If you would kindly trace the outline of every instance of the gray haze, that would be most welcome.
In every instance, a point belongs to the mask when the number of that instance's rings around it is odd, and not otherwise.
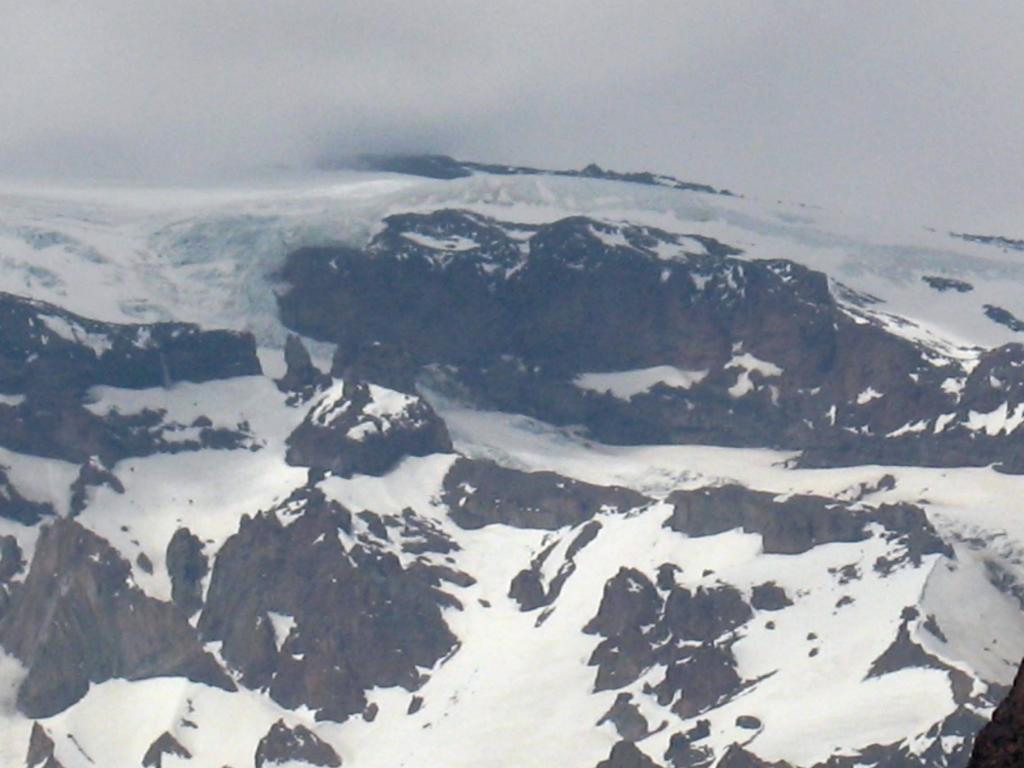
[[[0,0],[0,175],[134,177],[178,180],[236,174],[246,169],[306,165],[325,151],[437,151],[473,159],[575,168],[593,160],[612,168],[657,170],[763,197],[797,200],[845,209],[895,212],[900,218],[939,226],[1024,236],[1024,52],[1024,2],[769,0],[514,0],[172,0]]]

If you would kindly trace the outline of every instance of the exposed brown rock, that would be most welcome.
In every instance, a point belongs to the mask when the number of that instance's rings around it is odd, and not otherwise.
[[[330,391],[317,400],[304,421],[288,438],[287,460],[289,464],[326,470],[345,477],[355,474],[383,475],[405,457],[451,452],[452,446],[445,424],[422,398],[381,388],[364,382],[345,380],[341,394]],[[389,410],[380,403],[400,404],[399,410]]]
[[[54,753],[55,745],[51,737],[40,723],[34,722],[32,728],[26,760],[26,768],[64,768],[63,764],[56,758]]]
[[[640,712],[636,704],[632,702],[632,695],[628,693],[619,693],[610,710],[597,722],[599,726],[607,722],[613,723],[621,739],[630,742],[635,742],[647,737],[650,733],[647,721]]]
[[[459,458],[445,477],[443,499],[449,508],[452,519],[463,528],[473,529],[497,523],[524,528],[556,529],[566,526],[574,526],[587,521],[603,510],[623,512],[651,503],[649,499],[632,490],[614,486],[598,486],[585,483],[550,472],[523,472],[503,467],[490,461]]]
[[[983,727],[975,741],[968,768],[1018,768],[1024,764],[1024,665],[1022,665],[1007,696],[996,709],[990,722]]]
[[[613,747],[608,758],[597,764],[597,768],[660,768],[657,764],[630,741],[619,741]]]
[[[293,393],[303,400],[307,400],[319,390],[329,386],[332,378],[318,369],[313,363],[308,351],[300,338],[293,334],[289,334],[286,340],[284,348],[284,357],[286,365],[286,374],[276,382],[279,389],[285,392]]]
[[[59,519],[41,531],[27,578],[0,622],[0,645],[29,668],[16,696],[20,710],[29,717],[46,717],[56,714],[83,696],[91,683],[115,678],[136,679],[177,675],[230,690],[234,686],[212,657],[204,651],[195,632],[173,606],[146,596],[130,581],[131,567],[106,541],[71,519]]]
[[[310,706],[321,718],[343,720],[366,709],[365,691],[374,687],[402,686],[412,691],[421,683],[418,667],[430,667],[453,648],[456,640],[442,618],[441,607],[456,604],[438,588],[445,574],[429,567],[403,568],[397,556],[364,543],[345,545],[341,537],[352,535],[351,513],[313,489],[302,489],[282,504],[281,509],[242,520],[238,532],[225,542],[215,561],[199,628],[207,640],[222,642],[222,657],[240,672],[242,684],[252,688],[269,688],[270,696],[286,707]],[[275,626],[272,613],[294,622],[284,637]]]
[[[282,720],[278,720],[260,741],[255,754],[255,767],[259,768],[292,762],[327,768],[336,768],[342,765],[342,761],[333,747],[307,728],[301,725],[290,728]]]
[[[208,572],[208,561],[199,538],[186,528],[179,528],[171,538],[166,551],[165,560],[172,587],[172,601],[189,616],[202,607],[202,581]]]
[[[751,606],[758,610],[776,611],[781,610],[793,604],[783,588],[772,582],[767,582],[753,587],[751,598]]]
[[[11,535],[0,536],[0,584],[7,582],[14,576],[21,572],[24,563],[21,549],[16,538]]]

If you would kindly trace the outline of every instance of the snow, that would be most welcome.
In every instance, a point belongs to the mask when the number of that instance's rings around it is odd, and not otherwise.
[[[871,387],[868,387],[856,396],[856,403],[859,405],[864,405],[876,399],[880,398],[884,395]]]
[[[678,389],[688,389],[703,380],[709,371],[691,371],[665,365],[647,368],[616,372],[592,373],[583,373],[574,378],[574,384],[581,389],[603,393],[607,392],[621,400],[629,400],[637,395],[646,393],[658,385]]]
[[[973,411],[969,413],[965,426],[972,431],[983,431],[988,435],[993,436],[1002,433],[1011,435],[1024,421],[1024,404],[1017,405],[1011,413],[1008,409],[1008,405],[1004,402],[999,407],[988,413],[980,413]]]
[[[99,357],[112,348],[112,344],[108,336],[104,334],[86,332],[81,326],[72,323],[61,317],[41,314],[38,319],[53,333],[68,341],[90,348]]]
[[[916,422],[909,422],[898,428],[886,434],[886,437],[892,438],[902,436],[907,434],[911,434],[923,432],[928,428],[928,420],[920,420]]]
[[[248,449],[161,454],[122,461],[113,470],[126,489],[122,495],[105,486],[94,489],[92,500],[78,520],[112,542],[133,565],[133,578],[150,596],[169,600],[170,582],[164,565],[167,544],[178,527],[187,527],[215,551],[226,538],[236,531],[241,516],[269,508],[305,482],[306,469],[285,464],[285,439],[303,418],[304,410],[288,407],[282,394],[270,379],[254,376],[200,384],[178,383],[167,389],[127,390],[104,387],[92,389],[95,400],[89,407],[100,414],[114,408],[130,414],[147,407],[163,407],[170,419],[188,424],[202,414],[231,425],[247,421],[260,442],[259,450]],[[145,554],[153,564],[152,575],[135,565],[137,554]]]
[[[79,469],[76,465],[60,460],[15,453],[0,447],[0,467],[4,468],[13,486],[22,496],[31,501],[51,504],[58,514],[66,515],[69,510],[70,486],[77,477]]]
[[[415,397],[397,391],[384,388],[374,384],[369,384],[371,400],[363,409],[363,414],[381,419],[383,423],[383,430],[387,431],[390,426],[390,420],[403,416],[417,402]]]
[[[297,624],[293,616],[275,612],[268,612],[267,615],[271,623],[274,635],[274,640],[278,651],[280,651],[285,642]]]
[[[263,694],[242,689],[231,693],[178,678],[160,678],[133,682],[114,680],[92,686],[85,698],[57,716],[39,721],[52,733],[58,748],[57,756],[66,768],[91,768],[96,764],[120,768],[138,765],[149,746],[166,730],[198,759],[190,761],[167,757],[163,763],[166,767],[196,765],[251,765],[257,744],[273,723],[282,718],[290,725],[301,724],[315,732],[321,729],[309,712],[284,710]],[[23,751],[11,765],[20,765],[24,759]],[[24,721],[25,744],[31,721]],[[116,718],[116,727],[110,727],[112,718]]]
[[[465,251],[479,248],[479,244],[474,241],[467,238],[455,235],[444,238],[436,238],[420,233],[403,233],[402,237],[418,245],[434,250],[457,252]]]
[[[742,353],[735,349],[731,360],[725,365],[725,369],[739,368],[740,372],[736,382],[728,391],[732,397],[737,398],[744,396],[756,388],[750,374],[755,372],[766,378],[782,376],[783,369],[770,362],[762,360],[749,353]]]

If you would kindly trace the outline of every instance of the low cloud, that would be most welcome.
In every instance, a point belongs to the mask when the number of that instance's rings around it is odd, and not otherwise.
[[[954,229],[991,228],[1024,235],[1024,156],[1019,147],[1019,126],[1024,124],[1024,6],[1014,3],[773,1],[615,1],[342,0],[133,2],[108,0],[0,0],[0,171],[6,175],[115,176],[171,179],[216,177],[255,168],[308,165],[325,152],[437,151],[479,159],[568,167],[594,161],[613,167],[660,170],[761,196],[882,212]]]

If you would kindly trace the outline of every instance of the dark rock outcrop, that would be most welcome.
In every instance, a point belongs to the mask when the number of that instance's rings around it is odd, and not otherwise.
[[[657,764],[630,741],[620,741],[613,746],[608,758],[598,763],[596,768],[660,768]]]
[[[123,494],[125,490],[121,481],[100,462],[97,458],[93,457],[81,466],[78,477],[72,482],[71,489],[70,511],[72,516],[79,514],[84,510],[88,503],[88,488],[93,487],[105,486],[119,494]]]
[[[281,391],[294,394],[302,401],[307,400],[320,390],[331,385],[331,377],[321,371],[314,365],[307,349],[299,337],[293,334],[289,334],[286,340],[284,348],[284,357],[286,365],[286,374],[276,382],[278,387]]]
[[[694,592],[674,585],[664,598],[642,572],[624,568],[606,583],[598,613],[583,630],[604,637],[594,651],[588,663],[597,667],[595,690],[617,689],[632,683],[657,663],[666,667],[664,677],[651,688],[661,706],[670,706],[679,717],[689,718],[721,702],[741,689],[742,681],[735,670],[736,663],[729,647],[731,633],[749,620],[754,615],[738,591],[728,585]]]
[[[290,254],[281,277],[291,287],[278,298],[284,323],[306,335],[339,345],[334,368],[364,368],[408,391],[416,375],[439,376],[466,397],[493,409],[526,414],[556,425],[582,425],[599,441],[623,444],[677,443],[800,449],[803,467],[872,463],[956,466],[1000,465],[1005,471],[1024,473],[1024,430],[1000,426],[999,406],[1011,413],[1024,399],[1024,385],[983,377],[959,360],[896,334],[870,310],[871,299],[829,282],[824,274],[785,260],[740,260],[729,246],[706,237],[575,217],[538,226],[498,221],[464,210],[390,216],[365,249],[310,248]],[[658,379],[619,392],[593,375],[637,371],[683,371],[686,383]],[[1008,345],[982,354],[981,359],[1008,358],[1024,363],[1024,348]]]
[[[88,319],[49,304],[0,292],[0,394],[20,396],[21,400],[0,404],[0,445],[16,452],[60,459],[85,466],[95,458],[101,466],[111,467],[123,457],[214,447],[241,447],[237,430],[209,428],[195,430],[198,434],[182,441],[180,431],[191,425],[163,424],[165,413],[149,411],[128,415],[112,413],[102,417],[85,408],[90,388],[100,385],[128,388],[166,387],[176,382],[201,382],[262,373],[252,334],[221,330],[203,330],[192,324],[166,323],[121,325]],[[74,513],[82,509],[91,478],[83,476],[75,487]]]
[[[0,622],[0,645],[29,669],[16,695],[19,709],[29,717],[47,717],[57,713],[84,696],[90,684],[114,678],[141,679],[176,675],[231,690],[234,685],[212,657],[204,651],[195,632],[173,606],[148,597],[130,582],[131,566],[105,540],[70,519],[59,519],[41,531],[28,575]]]
[[[142,759],[142,767],[147,768],[162,768],[164,757],[168,755],[191,760],[192,755],[170,732],[165,732],[150,745]]]
[[[599,726],[607,722],[611,723],[616,729],[621,739],[630,742],[635,742],[647,737],[650,733],[647,721],[640,712],[638,707],[632,701],[632,695],[628,693],[619,693],[610,710],[597,722]]]
[[[996,709],[990,722],[982,728],[975,741],[968,768],[1016,768],[1024,763],[1024,664],[1022,666],[1009,693]]]
[[[917,566],[925,554],[943,554],[952,558],[952,550],[939,536],[920,507],[908,504],[883,504],[874,509],[854,506],[829,498],[809,495],[796,495],[779,499],[773,494],[751,490],[738,484],[671,493],[667,500],[674,505],[672,515],[665,524],[672,529],[693,537],[713,535],[734,529],[761,534],[764,552],[771,554],[800,554],[820,544],[838,542],[857,542],[869,538],[871,523],[880,524],[885,530],[884,536],[889,540],[899,540],[904,546],[903,558]]]
[[[983,306],[985,315],[994,322],[1004,326],[1010,330],[1016,332],[1024,332],[1024,322],[1009,311],[1001,307],[987,304]]]
[[[165,323],[125,325],[102,322],[79,316],[53,305],[0,292],[0,392],[19,393],[35,391],[80,393],[95,385],[135,388],[161,387],[177,381],[199,382],[261,373],[254,337],[250,334],[219,330],[207,331],[186,323]]]
[[[322,718],[341,721],[366,709],[365,691],[374,687],[402,686],[412,691],[422,683],[418,667],[430,667],[457,643],[442,617],[441,607],[457,604],[438,588],[448,573],[418,565],[405,569],[397,557],[369,540],[353,541],[351,513],[313,489],[301,489],[275,510],[243,518],[238,531],[225,542],[215,561],[199,628],[206,640],[222,642],[221,656],[239,672],[243,686],[268,690],[272,699],[287,707],[309,706]]]
[[[752,590],[751,601],[751,606],[758,610],[777,611],[792,605],[792,602],[784,589],[773,582],[766,583],[754,586]]]
[[[487,174],[503,176],[525,176],[544,175],[577,178],[590,178],[714,194],[732,196],[731,192],[716,189],[708,185],[684,181],[670,176],[648,172],[620,172],[604,169],[592,162],[580,170],[557,170],[459,160],[446,155],[430,154],[365,154],[353,159],[334,160],[326,159],[321,161],[321,165],[328,168],[351,168],[390,172],[441,180],[450,180],[468,177],[477,174]]]
[[[924,275],[921,280],[931,287],[939,292],[954,291],[960,293],[965,293],[973,291],[973,285],[967,282],[949,277],[930,275]]]
[[[172,587],[172,601],[182,609],[187,616],[202,608],[202,581],[209,571],[208,560],[204,552],[201,540],[186,528],[179,528],[171,538],[166,551],[165,560]]]
[[[561,540],[557,539],[542,550],[530,563],[530,567],[521,571],[514,577],[510,586],[509,596],[517,601],[524,612],[554,603],[567,581],[576,571],[575,557],[597,537],[603,525],[597,520],[590,520],[579,528],[566,549],[564,560],[549,583],[545,584],[542,574],[542,567]]]
[[[333,747],[307,728],[301,725],[290,728],[282,720],[278,720],[260,741],[255,754],[255,767],[260,768],[282,764],[298,763],[327,768],[336,768],[342,765],[342,761]]]
[[[370,384],[348,380],[343,384],[341,390],[330,390],[316,402],[303,422],[288,438],[287,460],[289,464],[329,471],[344,477],[356,474],[383,475],[405,457],[452,452],[452,445],[445,424],[422,398]]]
[[[443,500],[449,508],[452,519],[463,528],[472,529],[491,524],[502,524],[524,528],[556,529],[586,522],[602,511],[616,511],[622,513],[649,504],[650,500],[637,492],[616,486],[598,486],[585,483],[550,472],[524,472],[503,467],[491,461],[460,458],[453,465],[444,480]]]
[[[14,576],[21,572],[24,566],[22,551],[16,538],[10,535],[0,536],[0,584],[4,584]]]
[[[26,760],[26,768],[64,768],[63,764],[54,755],[55,745],[51,737],[40,723],[34,721],[32,729]]]
[[[733,744],[726,751],[722,758],[717,764],[716,768],[792,768],[788,763],[781,761],[772,763],[758,757],[737,744]]]

